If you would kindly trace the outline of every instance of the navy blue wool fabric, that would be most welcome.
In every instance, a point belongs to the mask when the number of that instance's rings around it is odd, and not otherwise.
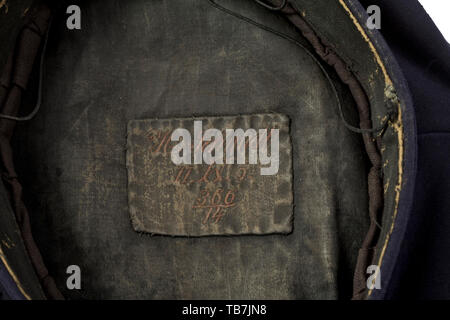
[[[380,6],[382,19],[381,32],[394,55],[409,85],[415,109],[417,125],[417,142],[418,146],[417,171],[413,203],[399,255],[388,288],[383,289],[384,294],[378,298],[450,299],[450,88],[450,46],[417,0],[361,0],[363,7],[375,4]]]

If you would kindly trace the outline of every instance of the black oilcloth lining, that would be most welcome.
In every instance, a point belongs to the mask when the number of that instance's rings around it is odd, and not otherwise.
[[[303,49],[313,58],[315,62],[321,69],[327,78],[335,94],[341,119],[346,127],[353,132],[362,134],[365,133],[377,133],[377,137],[381,136],[388,125],[390,121],[394,121],[397,116],[398,111],[393,100],[389,99],[386,100],[387,109],[387,113],[382,123],[376,127],[368,129],[355,127],[348,122],[345,117],[338,93],[331,79],[329,74],[311,50],[307,49],[304,45],[288,35],[282,33],[242,15],[219,4],[214,0],[208,0],[213,6],[235,17],[281,37],[297,45]],[[278,6],[271,6],[259,0],[253,0],[258,4],[272,11],[281,11],[287,7],[289,1],[285,0]]]
[[[196,6],[198,23],[215,22],[199,32],[198,25],[183,18],[186,4],[181,1],[170,7],[165,20],[155,15],[150,19],[152,32],[142,44],[115,32],[108,33],[101,29],[101,21],[112,15],[132,13],[144,4],[140,0],[117,9],[116,4],[101,6],[104,10],[98,11],[100,2],[84,9],[100,21],[85,33],[97,37],[95,42],[80,41],[79,51],[73,52],[64,28],[54,28],[56,37],[50,47],[48,65],[61,65],[54,73],[47,72],[43,112],[21,132],[18,142],[27,141],[30,148],[19,150],[20,159],[28,159],[27,153],[33,153],[32,162],[22,167],[29,188],[39,188],[39,193],[31,201],[36,207],[35,230],[51,267],[60,282],[67,276],[57,270],[71,258],[86,266],[87,297],[221,297],[326,298],[349,297],[351,290],[353,260],[368,225],[367,196],[359,191],[366,189],[366,163],[360,138],[346,130],[339,117],[333,93],[326,78],[306,53],[291,43],[218,12],[204,1],[189,3]],[[126,211],[123,215],[123,174],[122,151],[125,132],[123,127],[128,119],[211,113],[211,105],[224,113],[253,112],[261,110],[288,111],[292,117],[296,140],[297,214],[294,220],[296,231],[289,236],[248,237],[197,239],[170,239],[159,237],[139,237],[131,232]],[[122,41],[95,66],[96,73],[92,73],[93,56],[104,54],[105,43],[112,43],[118,36]],[[283,30],[288,28],[269,12],[253,5],[250,12],[260,15]],[[134,34],[147,25],[144,16],[138,23],[127,19],[127,34]],[[336,81],[346,106],[353,110],[353,102],[344,85]],[[100,290],[109,283],[112,275],[120,281],[112,290]],[[124,57],[124,51],[134,53],[126,62],[108,67]],[[79,63],[74,76],[66,76],[75,60]],[[154,2],[147,14],[161,10],[160,3]],[[175,37],[158,38],[159,32],[171,32]],[[174,17],[186,27],[180,30],[173,21]],[[284,80],[272,89],[274,79]],[[129,256],[117,259],[118,251]],[[166,74],[170,81],[160,84]],[[54,139],[56,131],[62,139]],[[228,73],[230,80],[221,76]],[[269,41],[269,46],[259,49]],[[105,116],[98,119],[99,112]],[[38,130],[44,124],[45,130]]]

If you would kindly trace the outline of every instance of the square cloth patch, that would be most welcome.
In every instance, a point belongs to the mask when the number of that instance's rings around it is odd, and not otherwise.
[[[160,119],[132,120],[128,122],[127,143],[128,196],[129,211],[134,231],[155,234],[177,236],[242,235],[247,234],[259,235],[277,233],[286,234],[292,232],[293,216],[292,168],[292,148],[289,130],[289,118],[283,114],[270,114],[213,117]],[[226,129],[241,129],[245,133],[256,132],[257,136],[257,161],[249,164],[251,140],[252,134],[243,139],[226,139]],[[203,156],[194,164],[194,155],[199,149],[201,155],[214,142],[224,147],[216,150],[223,150],[223,165],[217,162],[206,164]],[[271,167],[267,159],[273,156],[272,140],[277,140],[273,129],[278,130],[279,148],[279,162],[271,166],[278,166],[278,172],[270,175],[261,175],[261,169]],[[190,147],[187,153],[190,162],[175,164],[172,158],[172,151],[179,151],[175,154],[181,157],[186,154],[175,147],[188,142]],[[245,140],[245,164],[237,164],[238,144]],[[185,133],[189,132],[190,139],[181,138],[172,140],[172,134],[177,129],[185,129]],[[208,129],[215,129],[222,134],[220,139],[215,136],[207,140],[202,138]],[[226,163],[226,155],[232,143],[234,147],[234,164]],[[265,146],[266,162],[261,162],[260,150]],[[211,155],[215,156],[221,152],[210,151]],[[267,132],[267,136],[261,133],[260,129]]]

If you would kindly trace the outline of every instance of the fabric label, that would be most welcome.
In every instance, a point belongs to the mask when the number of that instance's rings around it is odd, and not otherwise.
[[[293,218],[292,164],[292,148],[289,130],[289,118],[281,114],[262,114],[215,117],[129,120],[127,138],[128,203],[131,220],[135,231],[161,235],[182,236],[237,235],[251,234],[258,235],[278,233],[285,234],[292,232]]]

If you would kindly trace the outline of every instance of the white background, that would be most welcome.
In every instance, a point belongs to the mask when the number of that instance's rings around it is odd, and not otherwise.
[[[448,42],[450,42],[450,0],[419,0],[419,1],[432,19]]]

